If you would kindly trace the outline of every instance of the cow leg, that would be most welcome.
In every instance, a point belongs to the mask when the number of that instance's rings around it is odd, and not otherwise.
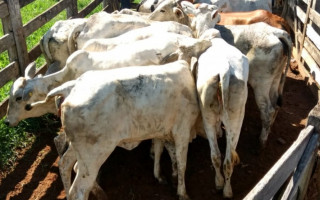
[[[95,182],[93,187],[91,191],[93,195],[94,195],[96,199],[103,200],[107,200],[107,196],[103,189],[100,186],[97,182]]]
[[[269,95],[270,88],[270,84],[266,83],[262,86],[258,86],[254,88],[253,88],[255,96],[256,101],[260,111],[260,115],[262,122],[262,129],[259,140],[262,147],[265,147],[272,124],[276,111],[274,107],[272,105]],[[264,88],[263,90],[260,88]]]
[[[70,186],[71,184],[71,177],[72,169],[76,161],[76,157],[71,144],[69,146],[65,153],[63,154],[58,163],[60,173],[62,182],[66,193],[67,198],[68,200]]]
[[[70,189],[69,198],[73,200],[88,200],[89,194],[92,189],[93,189],[99,170],[101,166],[104,162],[110,155],[116,147],[117,142],[111,142],[104,146],[104,148],[101,148],[102,144],[101,143],[89,145],[89,143],[86,143],[86,148],[83,148],[82,142],[73,146],[74,148],[78,164],[76,176]]]
[[[188,120],[184,121],[179,125],[174,128],[172,132],[173,134],[175,144],[175,152],[177,161],[178,177],[178,182],[177,193],[179,197],[179,200],[188,200],[189,198],[186,191],[185,182],[185,174],[187,158],[188,147],[190,138],[190,133],[191,129],[190,124],[189,125],[187,121]]]
[[[166,149],[167,149],[169,155],[171,160],[172,166],[172,175],[173,179],[176,179],[178,174],[177,167],[177,161],[175,149],[175,145],[169,142],[165,142],[164,144]]]
[[[215,171],[215,185],[218,190],[222,189],[224,185],[224,179],[222,175],[220,170],[221,164],[221,154],[219,150],[217,138],[217,133],[220,128],[220,116],[219,114],[220,110],[220,106],[218,101],[217,94],[218,82],[215,87],[208,84],[200,88],[198,86],[198,90],[200,101],[200,108],[202,116],[203,124],[207,138],[209,142],[211,154],[211,158]]]
[[[163,151],[164,144],[162,140],[158,139],[154,139],[152,140],[154,152],[154,175],[157,180],[162,184],[166,183],[166,182],[162,176],[161,178],[160,171],[161,173],[160,163],[161,155]]]
[[[61,133],[54,138],[54,143],[56,147],[58,155],[61,157],[68,147],[68,144],[65,132],[63,132]]]
[[[223,114],[223,122],[225,126],[226,132],[226,152],[224,161],[223,165],[223,169],[225,180],[225,184],[223,190],[223,196],[226,198],[232,198],[233,194],[231,184],[231,178],[233,171],[234,166],[238,164],[240,160],[237,153],[236,154],[236,149],[239,138],[244,117],[245,110],[245,106],[248,92],[247,88],[247,84],[238,80],[233,76],[230,78],[229,95],[228,102],[225,103],[226,108]]]

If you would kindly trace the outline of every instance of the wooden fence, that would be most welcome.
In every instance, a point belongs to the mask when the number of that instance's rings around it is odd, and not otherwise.
[[[315,164],[318,147],[319,135],[320,134],[315,131],[313,126],[308,126],[300,132],[299,137],[265,175],[247,195],[243,200],[268,200],[272,199],[291,200],[303,200],[305,195],[312,172],[313,167]]]
[[[25,38],[31,34],[62,11],[66,9],[68,18],[83,17],[87,15],[102,2],[105,11],[110,12],[118,8],[117,5],[112,5],[111,2],[104,0],[94,0],[85,8],[79,12],[77,8],[77,0],[61,0],[50,8],[24,25],[22,24],[20,9],[35,0],[14,0],[0,1],[0,18],[2,22],[4,30],[4,36],[0,38],[0,53],[7,50],[9,55],[10,64],[0,71],[0,87],[2,87],[9,81],[23,75],[25,68],[27,64],[37,59],[41,54],[39,44],[28,52]],[[279,199],[303,199],[311,174],[312,168],[315,162],[316,154],[318,147],[319,134],[315,132],[313,126],[309,126],[302,130],[298,138],[279,160],[259,182],[248,194],[245,198],[249,200],[256,199],[262,200]],[[318,96],[318,86],[320,82],[320,30],[320,21],[319,6],[315,0],[288,0],[284,10],[285,17],[295,34],[295,47],[293,53],[299,65],[299,69],[302,74],[308,81]],[[0,119],[6,114],[7,99],[0,103]],[[46,66],[42,66],[37,72],[45,72]]]
[[[24,25],[22,23],[22,19],[20,9],[36,0],[0,0],[0,18],[2,22],[4,34],[0,39],[0,53],[7,51],[9,56],[10,63],[0,71],[0,88],[10,81],[22,75],[23,77],[26,66],[31,62],[36,60],[41,54],[40,46],[38,44],[28,52],[26,42],[26,38],[64,10],[67,10],[67,18],[76,18],[85,17],[101,3],[102,3],[105,11],[110,12],[118,8],[118,4],[114,4],[115,1],[103,0],[94,0],[82,10],[78,12],[77,4],[77,0],[61,0],[51,7]],[[6,113],[8,101],[8,97],[4,101],[0,102],[0,120]],[[46,69],[46,64],[38,70],[38,73],[43,73]]]
[[[289,23],[291,27],[295,34],[295,46],[293,50],[293,54],[298,63],[300,72],[304,78],[305,78],[313,92],[318,98],[319,96],[318,92],[320,83],[320,20],[320,2],[316,0],[289,0],[285,7],[284,12],[285,18]]]

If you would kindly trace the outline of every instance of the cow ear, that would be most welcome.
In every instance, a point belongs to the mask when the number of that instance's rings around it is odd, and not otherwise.
[[[211,14],[211,18],[212,20],[218,17],[219,17],[219,15],[218,10],[213,10]],[[220,21],[220,20],[219,19],[219,21]]]
[[[35,76],[36,70],[36,64],[37,63],[33,62],[31,63],[26,67],[25,72],[25,78],[27,79],[31,79]]]
[[[184,15],[183,14],[182,10],[176,7],[172,9],[174,10],[173,11],[175,15],[176,15],[178,19],[182,19]]]
[[[182,1],[181,4],[181,6],[183,10],[187,15],[191,14],[194,15],[196,11],[196,9],[194,5],[188,1]]]

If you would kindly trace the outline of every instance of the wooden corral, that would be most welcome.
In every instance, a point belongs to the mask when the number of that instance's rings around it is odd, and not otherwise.
[[[304,76],[307,82],[315,95],[318,96],[318,92],[320,80],[320,33],[320,3],[315,0],[288,0],[288,1],[283,10],[283,14],[291,27],[295,34],[294,43],[295,41],[295,46],[293,50],[293,54],[298,64],[300,73]]]
[[[0,71],[0,87],[2,87],[8,82],[18,77],[23,75],[25,67],[31,62],[37,59],[42,54],[38,43],[31,51],[27,50],[25,38],[31,34],[62,11],[67,10],[67,18],[84,17],[94,9],[98,4],[103,3],[105,10],[109,12],[118,9],[118,5],[106,6],[112,3],[105,0],[94,0],[84,9],[78,12],[76,0],[61,0],[49,9],[24,25],[22,23],[20,9],[35,0],[12,0],[0,1],[0,16],[4,30],[4,36],[0,38],[0,53],[8,50],[10,64]],[[254,188],[249,192],[245,199],[303,199],[310,178],[312,174],[312,169],[315,164],[318,147],[319,135],[311,125],[302,130],[298,138]],[[320,69],[320,10],[320,3],[315,0],[288,0],[284,6],[283,15],[290,25],[293,31],[295,36],[294,40],[295,46],[293,50],[293,55],[299,67],[299,71],[305,79],[307,85],[309,85],[315,96],[319,97]],[[5,99],[0,105],[0,119],[6,114],[8,99]],[[40,73],[46,70],[45,64],[37,71]]]

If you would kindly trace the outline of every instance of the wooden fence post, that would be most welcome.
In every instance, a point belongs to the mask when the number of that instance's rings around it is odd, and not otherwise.
[[[77,0],[67,0],[70,2],[69,5],[66,10],[67,10],[67,18],[70,19],[68,18],[73,18],[77,16],[78,15]]]
[[[8,16],[4,18],[3,17],[2,22],[4,34],[10,34],[8,33],[13,32],[12,27],[9,16]],[[18,60],[17,49],[16,50],[15,46],[10,46],[12,47],[9,47],[7,51],[8,51],[9,59],[10,62],[16,61]]]
[[[308,2],[306,14],[303,27],[302,37],[302,41],[299,42],[301,42],[300,44],[300,48],[298,50],[298,57],[297,61],[300,63],[302,61],[300,61],[303,48],[304,48],[304,43],[306,35],[307,24],[308,22],[310,11],[311,6],[312,4],[312,0],[309,0]]]
[[[19,0],[7,0],[8,7],[9,11],[9,15],[12,26],[12,32],[13,32],[17,50],[18,60],[20,72],[21,75],[24,75],[24,72],[25,68],[29,62],[29,58],[27,48],[26,41],[24,33],[21,15],[20,11],[20,7]]]

